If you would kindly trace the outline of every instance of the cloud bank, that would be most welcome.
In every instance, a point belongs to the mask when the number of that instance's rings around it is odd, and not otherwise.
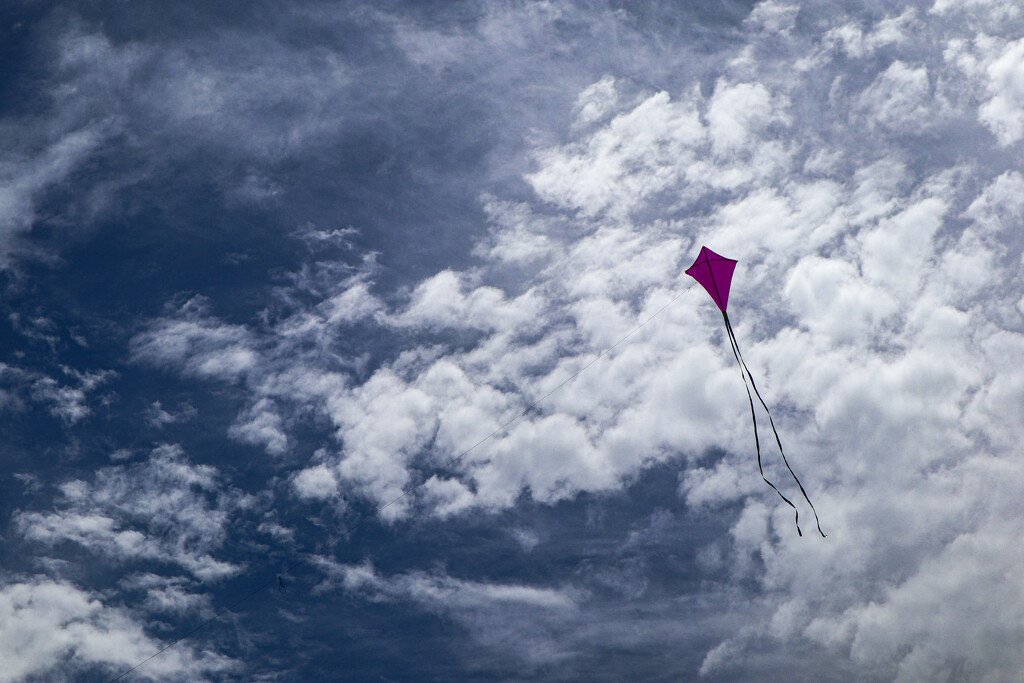
[[[65,235],[84,244],[120,220],[159,245],[210,240],[177,255],[215,252],[218,276],[179,262],[172,277],[148,261],[153,289],[127,319],[109,323],[123,341],[104,375],[88,367],[61,376],[32,367],[27,353],[0,367],[0,412],[40,404],[68,430],[86,428],[98,411],[94,388],[130,373],[224,398],[195,419],[258,465],[156,443],[139,462],[108,465],[89,476],[56,476],[55,493],[11,511],[11,529],[44,556],[70,544],[127,566],[150,561],[191,581],[226,580],[245,566],[223,547],[237,511],[273,498],[279,536],[291,538],[312,517],[328,539],[342,533],[358,512],[381,508],[381,528],[398,535],[419,522],[455,526],[475,517],[496,520],[533,504],[554,510],[624,496],[649,472],[676,467],[672,490],[685,514],[718,520],[729,529],[718,538],[681,538],[703,577],[725,577],[711,594],[725,624],[684,675],[725,681],[798,662],[809,680],[839,668],[857,680],[1010,680],[1024,664],[1018,651],[1022,603],[1012,578],[1019,563],[1020,409],[1024,402],[1024,296],[1020,146],[1024,137],[1024,14],[1011,2],[837,3],[763,1],[733,12],[725,4],[679,19],[683,10],[622,8],[602,3],[460,5],[431,18],[404,5],[275,8],[275,25],[210,18],[204,31],[132,38],[65,12],[47,20],[48,124],[9,114],[4,135],[21,141],[1,170],[0,251],[11,274],[73,256],[54,245]],[[518,652],[538,678],[557,678],[543,663],[586,660],[561,622],[589,604],[584,589],[530,585],[528,578],[417,569],[381,573],[371,564],[326,557],[318,568],[360,601],[417,606],[459,624],[483,647],[501,647],[489,634],[508,611],[547,624],[543,653]],[[712,303],[692,289],[595,365],[490,439],[486,437],[564,382],[690,286],[682,272],[702,244],[739,261],[729,305],[739,338],[829,539],[795,538],[789,513],[757,477],[743,392]],[[107,661],[84,644],[90,638],[145,638],[60,575],[3,589],[40,592],[86,634],[71,649],[85,662]],[[143,404],[152,430],[185,429],[161,405],[191,406],[193,397],[147,390]],[[153,611],[204,607],[167,576],[151,603]],[[638,560],[629,581],[637,601],[649,595],[650,567]],[[25,673],[62,654],[28,649],[16,653]],[[630,618],[602,602],[606,633]]]

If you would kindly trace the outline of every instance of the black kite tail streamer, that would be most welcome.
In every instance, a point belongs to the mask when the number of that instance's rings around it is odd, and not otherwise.
[[[811,509],[814,516],[817,528],[822,537],[826,537],[821,528],[819,519],[815,508],[802,484],[790,465],[785,453],[778,433],[776,429],[769,409],[762,397],[740,351],[730,322],[727,313],[723,311],[726,328],[734,354],[741,370],[750,403],[752,421],[754,425],[755,445],[757,453],[759,470],[763,480],[777,492],[781,499],[794,509],[796,527],[799,535],[803,536],[799,524],[799,512],[793,503],[789,500],[765,477],[762,466],[756,420],[750,389],[746,387],[746,379],[750,378],[750,384],[769,418],[770,425],[783,461],[805,500]]]
[[[721,256],[703,246],[695,263],[685,272],[693,277],[707,290],[721,310],[732,351],[739,367],[747,394],[751,412],[759,472],[762,478],[794,512],[798,535],[803,536],[799,524],[799,510],[765,475],[763,470],[759,438],[753,395],[755,395],[766,412],[780,453],[784,463],[814,515],[817,528],[822,537],[826,537],[821,528],[817,513],[804,488],[788,461],[768,406],[760,394],[740,350],[726,310],[730,285],[736,261]]]

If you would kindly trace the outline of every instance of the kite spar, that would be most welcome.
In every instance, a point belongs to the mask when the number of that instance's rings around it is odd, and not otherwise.
[[[703,246],[694,264],[686,272],[704,287],[721,310],[733,353],[740,368],[750,406],[759,471],[763,479],[794,511],[798,535],[802,536],[799,524],[799,512],[795,505],[770,481],[766,477],[763,470],[756,417],[751,392],[751,386],[768,416],[770,424],[783,461],[813,513],[818,530],[822,537],[826,536],[821,529],[816,511],[801,483],[788,462],[768,407],[758,391],[756,385],[739,349],[727,312],[728,296],[734,271],[737,261],[723,257]]]

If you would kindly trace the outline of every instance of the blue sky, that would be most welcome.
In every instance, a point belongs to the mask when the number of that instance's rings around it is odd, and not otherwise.
[[[1020,670],[1024,599],[1019,592],[1024,325],[1021,148],[1024,132],[1024,9],[1002,0],[650,3],[578,2],[15,2],[0,11],[0,681],[109,681],[283,571],[286,590],[264,589],[123,679],[144,681],[475,680],[1012,680]],[[791,512],[759,478],[744,391],[716,308],[699,288],[685,293],[625,343],[450,468],[441,467],[565,381],[691,285],[684,273],[703,244],[739,261],[729,304],[736,335],[829,538],[795,535]],[[796,499],[781,463],[766,455],[766,473]]]

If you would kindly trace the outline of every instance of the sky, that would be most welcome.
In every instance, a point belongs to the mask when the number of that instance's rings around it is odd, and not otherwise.
[[[1016,0],[615,2],[103,1],[8,0],[0,15],[0,681],[110,681],[210,621],[120,680],[131,681],[886,681],[1010,681],[1024,669],[1024,507],[1024,280],[1024,38],[1024,10]],[[774,450],[764,447],[765,472],[799,507],[805,534],[798,537],[790,510],[760,478],[744,387],[715,304],[684,272],[703,245],[738,261],[728,306],[736,337],[828,538],[814,534],[809,510]]]

